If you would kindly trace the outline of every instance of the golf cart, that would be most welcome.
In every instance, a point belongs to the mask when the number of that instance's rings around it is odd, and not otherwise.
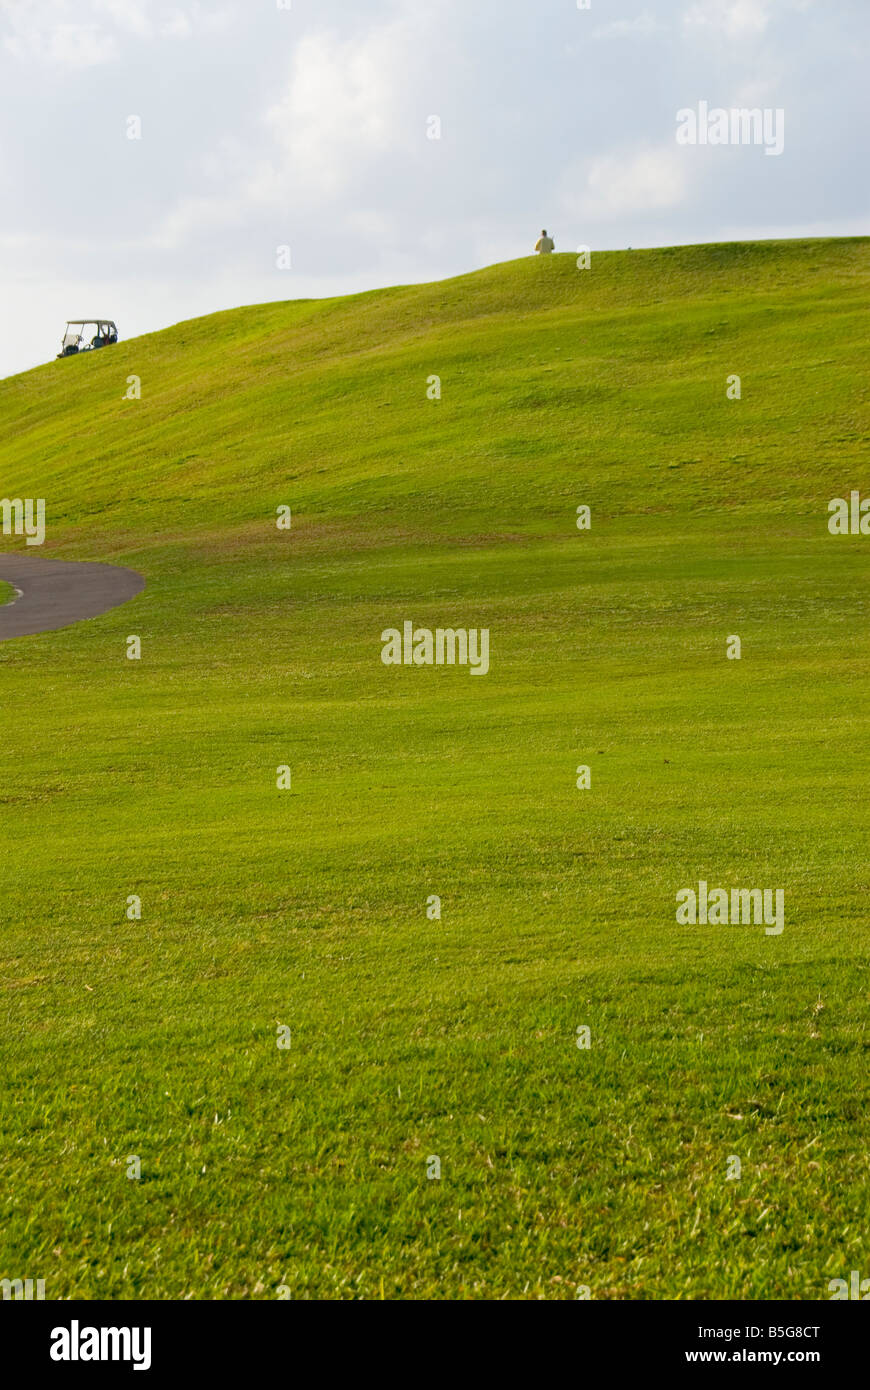
[[[96,319],[68,321],[62,344],[62,350],[58,357],[62,358],[117,343],[118,335],[114,321]],[[93,336],[89,335],[91,328],[95,330]]]

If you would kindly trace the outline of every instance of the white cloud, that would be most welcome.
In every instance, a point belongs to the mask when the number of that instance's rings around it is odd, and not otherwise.
[[[726,107],[747,108],[762,107],[766,105],[776,106],[781,80],[781,72],[778,64],[771,64],[763,77],[755,77],[739,84],[730,100],[723,100],[722,105]]]
[[[143,38],[155,35],[173,38],[188,38],[198,31],[216,32],[226,27],[235,14],[230,6],[192,0],[186,4],[171,4],[155,5],[153,0],[90,0],[97,14],[104,16],[122,31]]]
[[[372,186],[378,173],[400,181],[404,163],[426,153],[425,121],[430,112],[419,107],[418,88],[441,29],[425,9],[412,7],[360,37],[340,38],[332,31],[317,31],[302,36],[295,45],[284,84],[259,117],[266,141],[255,150],[227,140],[202,160],[202,172],[215,186],[215,191],[184,196],[162,221],[153,243],[164,249],[178,247],[195,236],[255,219],[264,209],[284,217],[297,208],[307,220],[342,203],[342,218],[348,229],[378,245],[390,221],[373,202]]]
[[[184,39],[200,34],[218,34],[227,30],[236,19],[245,18],[248,13],[247,9],[230,4],[217,6],[213,3],[204,3],[200,0],[195,0],[186,6],[170,6],[163,11],[157,23],[157,30],[161,37]]]
[[[687,27],[713,30],[730,38],[739,38],[761,34],[767,27],[770,18],[768,0],[695,0],[684,15],[684,22]]]
[[[193,25],[189,16],[180,10],[174,10],[161,22],[160,31],[162,36],[177,38],[186,38],[191,36],[193,32]]]
[[[245,204],[238,196],[185,195],[161,221],[153,233],[142,240],[143,249],[174,250],[189,242],[195,237],[243,223],[247,215]]]
[[[645,10],[634,19],[620,19],[599,26],[592,31],[591,38],[615,38],[636,36],[644,37],[666,30],[668,26],[661,24],[649,11]]]
[[[692,0],[682,19],[687,29],[706,30],[729,39],[748,40],[760,37],[779,14],[805,12],[814,4],[814,0]]]
[[[151,23],[145,12],[145,5],[138,0],[91,0],[93,10],[98,15],[107,17],[117,27],[125,32],[144,37],[150,35],[152,31]]]
[[[314,195],[335,194],[364,165],[408,147],[419,131],[411,132],[406,100],[416,64],[411,25],[403,21],[376,29],[361,40],[342,40],[326,32],[303,37],[296,50],[287,83],[278,101],[266,112],[265,123],[283,157],[282,175],[292,175],[295,185]]]
[[[0,20],[4,21],[3,48],[19,62],[82,69],[114,61],[120,57],[124,40],[149,40],[155,37],[186,38],[197,32],[218,32],[228,26],[236,12],[226,5],[204,7],[200,0],[186,6],[150,6],[150,16],[143,0],[0,0]]]
[[[603,220],[612,216],[661,210],[674,207],[684,201],[688,191],[688,166],[677,149],[667,146],[647,149],[634,156],[604,156],[591,160],[586,177],[585,189],[579,196],[568,193],[565,202],[572,213],[586,221]]]
[[[74,18],[68,0],[51,0],[37,5],[28,0],[0,0],[0,17],[4,22],[3,48],[18,61],[24,63],[32,62],[70,68],[87,68],[111,61],[118,55],[116,39],[103,31],[98,22],[84,22]]]

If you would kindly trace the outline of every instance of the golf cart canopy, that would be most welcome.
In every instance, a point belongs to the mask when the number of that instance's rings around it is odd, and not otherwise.
[[[59,356],[64,356],[117,343],[118,335],[115,322],[106,318],[94,317],[68,321],[62,344],[62,350]],[[91,336],[86,330],[92,328],[96,331]]]

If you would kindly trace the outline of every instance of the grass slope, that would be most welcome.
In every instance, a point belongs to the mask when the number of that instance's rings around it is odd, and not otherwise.
[[[828,499],[867,490],[869,241],[860,239],[704,246],[596,255],[589,273],[567,256],[505,264],[456,280],[323,302],[276,303],[224,313],[0,382],[2,495],[47,499],[46,556],[123,561],[147,575],[147,591],[128,606],[66,631],[0,645],[5,753],[0,971],[3,1076],[0,1276],[45,1278],[47,1297],[192,1298],[438,1297],[619,1298],[828,1298],[827,1279],[870,1268],[866,1229],[867,969],[868,538],[828,534]],[[384,668],[379,634],[403,621],[491,628],[492,670]],[[712,885],[785,888],[786,931],[675,924],[675,892],[704,878]],[[743,638],[743,660],[725,660],[729,634]],[[292,531],[275,528],[278,505],[293,507]],[[592,766],[592,790],[576,790],[577,765]],[[591,532],[575,529],[581,503],[593,507]],[[292,791],[276,789],[276,768],[292,766]],[[142,660],[126,659],[128,634],[142,637]],[[731,373],[742,376],[742,400],[725,399]],[[443,898],[442,921],[426,918],[428,896]],[[123,399],[131,375],[141,378],[141,401]],[[443,399],[426,399],[430,375],[442,377]]]

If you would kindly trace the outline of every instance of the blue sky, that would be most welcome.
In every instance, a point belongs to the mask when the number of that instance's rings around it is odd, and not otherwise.
[[[53,357],[66,318],[92,313],[115,317],[125,338],[221,308],[265,300],[338,294],[395,283],[436,279],[530,252],[542,226],[553,232],[558,249],[632,247],[755,237],[863,234],[870,230],[867,161],[870,0],[597,0],[582,10],[575,0],[297,0],[287,9],[277,0],[0,0],[0,312],[0,376]],[[758,145],[684,146],[675,141],[676,112],[703,101],[714,107],[782,108],[786,125],[783,154],[769,158]],[[291,269],[278,269],[278,247],[290,246]],[[141,140],[128,139],[132,116],[141,121]],[[433,115],[441,121],[441,139],[427,138]]]

